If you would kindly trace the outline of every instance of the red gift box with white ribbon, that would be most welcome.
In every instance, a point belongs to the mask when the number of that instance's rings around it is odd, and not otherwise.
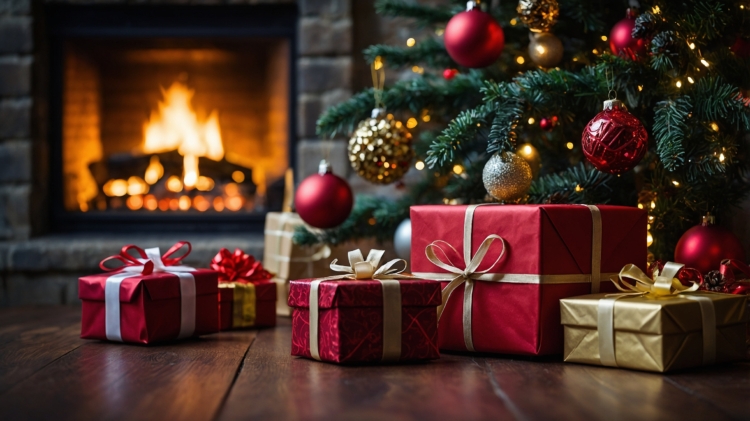
[[[99,266],[108,273],[80,277],[79,282],[79,297],[82,301],[82,338],[146,344],[198,336],[218,332],[218,274],[215,270],[199,269],[179,265],[180,261],[190,253],[190,243],[180,241],[162,256],[158,248],[144,249],[133,245],[125,246],[120,254],[104,259]],[[118,262],[123,265],[113,270],[107,266],[107,262]],[[186,252],[177,256],[184,247]]]
[[[475,205],[463,206],[430,205],[411,207],[412,237],[412,272],[417,277],[442,281],[444,306],[439,309],[439,333],[440,349],[527,355],[555,354],[563,352],[563,329],[560,323],[560,299],[589,293],[616,291],[608,279],[628,263],[635,263],[644,270],[647,258],[646,230],[647,212],[636,208],[616,206],[554,205]]]

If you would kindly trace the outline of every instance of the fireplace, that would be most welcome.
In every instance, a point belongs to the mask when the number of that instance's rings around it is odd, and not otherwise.
[[[175,7],[171,6],[131,6],[51,6],[48,10],[50,61],[50,176],[52,229],[59,231],[109,231],[260,230],[266,211],[281,209],[285,174],[293,162],[294,61],[295,54],[296,8],[288,5]]]

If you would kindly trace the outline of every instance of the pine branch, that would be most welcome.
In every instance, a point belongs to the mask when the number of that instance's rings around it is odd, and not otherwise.
[[[379,56],[383,58],[387,65],[396,67],[409,66],[420,63],[433,68],[454,68],[458,66],[450,57],[447,53],[443,44],[432,37],[418,43],[412,47],[400,47],[384,45],[373,45],[364,50],[363,54],[368,62],[371,63]]]
[[[448,22],[457,11],[461,11],[461,9],[444,7],[429,6],[416,4],[399,0],[378,0],[375,5],[376,12],[381,15],[389,17],[404,17],[414,19],[419,27],[423,27],[438,24],[443,24]]]
[[[606,203],[610,201],[612,190],[608,185],[612,180],[614,176],[600,172],[593,168],[587,169],[582,163],[567,169],[562,173],[543,176],[533,182],[529,191],[529,203],[561,203],[580,204],[585,203],[589,204]]]
[[[723,79],[714,77],[705,77],[697,82],[693,90],[694,106],[694,111],[698,120],[703,121],[715,121],[722,120],[746,131],[750,130],[750,110],[741,100],[738,88],[723,81]]]
[[[657,144],[657,151],[662,163],[667,170],[674,171],[680,167],[685,162],[685,141],[688,135],[688,128],[686,121],[692,109],[692,105],[689,96],[683,96],[673,100],[663,101],[658,103],[655,111],[655,117],[652,130]]]
[[[430,147],[427,156],[426,163],[430,168],[437,167],[444,167],[452,164],[470,148],[482,126],[486,126],[489,117],[492,112],[492,108],[491,104],[483,104],[475,108],[461,112],[435,140]]]

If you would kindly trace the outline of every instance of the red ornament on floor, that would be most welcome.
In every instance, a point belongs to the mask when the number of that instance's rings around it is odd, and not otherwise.
[[[443,75],[444,79],[449,80],[453,79],[455,76],[459,74],[459,71],[456,69],[452,69],[448,68],[450,69],[446,69],[443,71]]]
[[[635,25],[635,13],[632,9],[628,9],[626,13],[626,17],[614,25],[610,33],[610,48],[613,54],[625,57],[631,60],[637,60],[638,56],[646,51],[646,39],[637,39],[632,37],[632,32]]]
[[[302,220],[313,227],[325,229],[337,226],[344,222],[349,215],[353,206],[353,194],[351,188],[345,180],[333,174],[329,163],[324,160],[320,163],[319,172],[306,178],[300,185],[295,195],[295,207]]]
[[[640,121],[626,110],[625,105],[619,100],[606,100],[604,104],[604,110],[595,116],[585,127],[582,137],[582,150],[587,159],[600,171],[612,174],[619,174],[630,170],[638,164],[646,153],[647,148],[648,134]]]
[[[678,242],[675,251],[675,262],[682,263],[689,267],[694,268],[704,274],[712,270],[716,270],[724,259],[732,259],[744,261],[745,257],[743,246],[737,237],[727,229],[714,224],[714,217],[710,214],[703,217],[703,222],[685,232]]]
[[[488,66],[498,59],[504,47],[504,34],[502,28],[491,15],[480,10],[475,2],[468,2],[467,11],[456,14],[447,24],[444,34],[445,47],[450,57],[460,65],[471,68],[479,68]]]

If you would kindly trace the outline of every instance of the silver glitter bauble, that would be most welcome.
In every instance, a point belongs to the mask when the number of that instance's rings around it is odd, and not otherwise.
[[[411,219],[406,219],[400,223],[395,232],[393,241],[396,254],[401,258],[406,260],[410,259],[412,231]]]
[[[485,188],[492,197],[504,202],[511,202],[516,201],[525,197],[530,187],[532,180],[532,171],[526,160],[511,152],[502,152],[492,156],[486,164],[483,170],[482,180]]]

